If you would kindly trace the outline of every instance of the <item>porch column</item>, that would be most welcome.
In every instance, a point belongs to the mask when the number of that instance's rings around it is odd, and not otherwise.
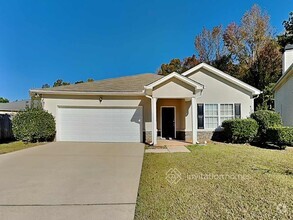
[[[191,101],[192,107],[192,143],[195,144],[196,144],[197,140],[197,107],[196,98],[194,97],[193,96]]]
[[[151,102],[152,112],[152,139],[153,145],[156,145],[157,143],[157,108],[156,104],[158,99],[153,97]]]

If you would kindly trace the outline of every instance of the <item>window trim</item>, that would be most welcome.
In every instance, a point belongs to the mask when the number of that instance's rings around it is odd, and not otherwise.
[[[217,124],[219,124],[219,104],[214,103],[212,104],[208,103],[204,103],[204,113],[203,111],[204,115],[204,129],[215,129],[213,128],[205,128],[206,126],[206,124],[205,124],[207,120],[205,119],[208,117],[213,118],[217,118]],[[217,115],[207,115],[205,114],[206,106],[207,105],[213,105],[217,106]]]
[[[223,103],[215,103],[209,102],[205,103],[201,102],[196,104],[202,104],[203,106],[203,112],[204,124],[203,128],[198,128],[198,125],[197,128],[198,130],[203,131],[214,131],[214,130],[219,128],[221,125],[220,120],[221,122],[221,109],[220,111],[221,105],[228,104],[232,105],[233,117],[234,120],[236,118],[235,111],[235,104],[240,104],[240,118],[242,118],[242,103],[237,102],[233,103],[229,102]],[[218,105],[218,126],[215,128],[206,128],[205,124],[206,118],[205,112],[206,106],[206,105],[210,105],[208,104]],[[206,116],[209,117],[213,117],[211,116]]]
[[[235,106],[235,103],[230,104],[232,103],[224,103],[226,104],[221,103],[219,104],[220,108],[221,108],[221,105],[232,105],[232,115],[226,115],[221,115],[221,109],[219,111],[220,116],[219,117],[219,123],[222,124],[221,122],[221,118],[224,117],[231,117],[232,116],[232,119],[235,119],[236,117],[235,112],[235,108],[234,110]],[[220,126],[219,124],[218,126]]]

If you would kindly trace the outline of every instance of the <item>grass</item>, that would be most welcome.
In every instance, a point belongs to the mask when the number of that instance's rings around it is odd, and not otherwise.
[[[14,141],[16,142],[4,143],[0,144],[0,154],[3,154],[24,149],[40,145],[45,144],[43,143],[28,143],[26,144],[20,141]]]
[[[242,145],[233,145],[212,143],[206,146],[190,146],[191,153],[159,154],[145,154],[141,179],[140,184],[135,216],[135,220],[148,219],[154,220],[165,219],[259,219],[293,219],[293,149],[287,149],[282,151],[257,148],[252,146]],[[174,175],[175,177],[179,175],[182,179],[176,184],[166,181],[166,172],[172,168],[176,168],[180,173]]]

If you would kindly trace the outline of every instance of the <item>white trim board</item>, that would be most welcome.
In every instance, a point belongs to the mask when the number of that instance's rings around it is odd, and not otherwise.
[[[214,74],[227,80],[249,91],[254,95],[258,95],[262,93],[260,90],[254,87],[249,85],[250,84],[245,83],[240,80],[236,79],[236,78],[229,75],[220,70],[213,67],[205,63],[202,63],[198,65],[183,73],[181,74],[186,77],[200,69],[203,68]]]
[[[147,89],[153,89],[154,87],[159,85],[170,79],[175,78],[182,81],[191,86],[196,87],[196,89],[198,89],[202,90],[204,87],[203,85],[199,83],[181,75],[176,72],[174,72],[170,74],[150,84],[145,86],[144,88]]]

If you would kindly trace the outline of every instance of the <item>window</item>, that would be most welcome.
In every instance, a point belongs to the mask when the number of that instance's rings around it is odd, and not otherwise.
[[[203,128],[214,128],[218,127],[218,104],[205,104],[205,127]]]
[[[233,104],[220,104],[220,123],[221,125],[223,121],[226,120],[232,119],[234,118],[233,109]]]
[[[198,129],[204,129],[204,104],[198,104],[197,106],[198,122]]]
[[[234,103],[235,114],[235,118],[241,118],[241,104],[240,103],[236,103],[235,105]]]
[[[241,105],[240,103],[230,104],[204,104],[202,103],[197,105],[197,109],[198,129],[214,129],[221,125],[224,120],[227,120],[235,118],[241,118]]]

